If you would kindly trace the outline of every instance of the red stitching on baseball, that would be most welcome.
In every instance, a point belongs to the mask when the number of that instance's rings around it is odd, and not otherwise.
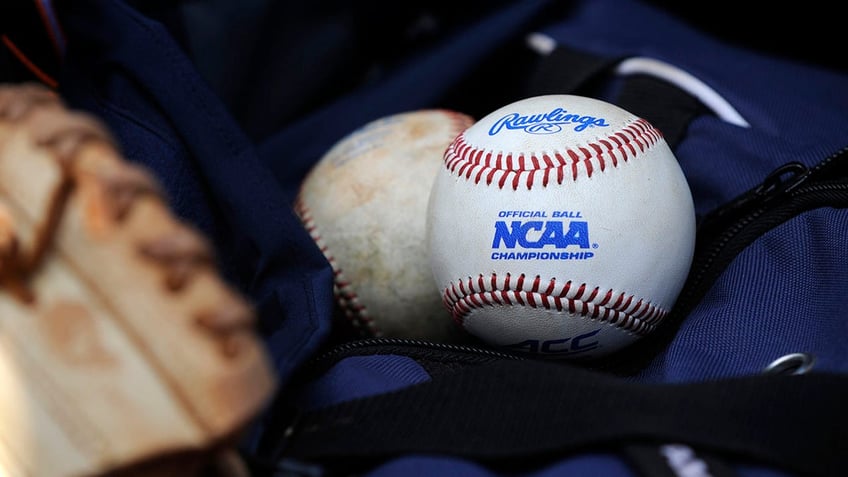
[[[343,271],[323,240],[309,208],[299,195],[293,204],[293,208],[301,222],[331,266],[333,273],[334,281],[333,285],[334,297],[348,320],[356,327],[362,329],[362,335],[382,336],[382,332],[364,304],[362,304],[350,281],[346,279]],[[452,134],[456,137],[474,123],[473,119],[463,114],[445,109],[437,111],[447,116],[451,123]]]
[[[294,204],[294,208],[305,228],[317,245],[331,266],[333,273],[334,281],[333,285],[334,297],[348,320],[356,327],[361,329],[363,335],[381,336],[382,333],[364,305],[360,301],[350,282],[346,279],[342,270],[324,242],[309,209],[299,196]]]
[[[582,175],[589,178],[594,174],[607,171],[609,164],[614,168],[657,144],[662,138],[661,132],[644,119],[638,118],[618,131],[584,145],[566,149],[564,153],[554,151],[553,156],[541,151],[540,156],[521,153],[508,153],[478,149],[467,142],[464,131],[450,144],[445,153],[444,160],[446,168],[452,173],[478,184],[495,185],[501,189],[508,185],[516,191],[522,184],[529,190],[537,183],[546,188],[552,179],[553,174],[558,185],[563,183],[567,171],[574,182]]]
[[[522,273],[516,280],[508,273],[502,277],[492,273],[488,278],[484,274],[450,283],[443,293],[443,303],[458,324],[463,325],[465,318],[475,310],[487,307],[519,305],[534,308],[542,308],[561,312],[565,311],[607,323],[625,331],[640,335],[649,334],[666,315],[667,311],[645,300],[636,298],[623,292],[617,293],[613,290],[602,291],[600,287],[591,288],[584,283],[577,284],[570,281],[563,283],[552,278],[546,284],[538,274],[531,280]]]

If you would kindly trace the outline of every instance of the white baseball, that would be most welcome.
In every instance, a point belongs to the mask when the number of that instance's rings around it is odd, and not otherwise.
[[[466,339],[466,335],[452,321],[446,313],[439,293],[434,287],[425,244],[426,211],[432,183],[441,167],[444,152],[453,139],[474,121],[466,114],[443,109],[427,109],[396,114],[375,120],[348,134],[326,152],[303,180],[295,208],[297,213],[333,268],[335,295],[340,308],[362,336],[413,338],[446,342]]]
[[[462,132],[446,150],[443,165],[434,184],[428,208],[427,240],[433,275],[454,320],[473,335],[490,344],[545,357],[573,359],[600,357],[625,347],[656,328],[677,299],[691,265],[695,240],[695,214],[688,182],[661,133],[648,122],[615,105],[595,99],[570,95],[550,95],[523,99],[492,112]]]

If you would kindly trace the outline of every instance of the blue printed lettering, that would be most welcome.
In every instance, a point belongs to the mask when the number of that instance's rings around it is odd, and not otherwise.
[[[495,250],[502,245],[507,248],[514,248],[518,245],[523,248],[542,248],[549,245],[559,249],[563,249],[573,245],[583,249],[590,248],[589,240],[588,225],[586,221],[570,221],[566,232],[563,228],[565,222],[557,221],[530,221],[526,222],[514,221],[508,227],[506,221],[496,221],[492,246]],[[528,236],[531,231],[541,231],[538,239],[534,240]]]
[[[505,218],[511,217],[522,218],[547,218],[546,211],[512,211],[506,210],[498,212],[498,217]]]
[[[606,119],[592,116],[573,113],[561,108],[555,108],[549,112],[530,115],[521,115],[516,112],[508,114],[498,119],[491,127],[488,133],[491,137],[505,129],[510,130],[523,130],[531,134],[553,134],[562,130],[562,126],[574,124],[573,131],[581,132],[588,128],[595,127],[606,127],[610,126]]]
[[[573,338],[572,343],[571,349],[575,351],[580,351],[592,349],[599,347],[599,342],[597,340],[593,341],[583,344],[582,342],[583,340],[594,336],[598,334],[601,328],[595,330],[578,336]]]
[[[554,218],[582,218],[581,211],[553,211],[552,216]]]
[[[572,337],[565,337],[547,340],[528,339],[520,342],[503,346],[504,348],[517,351],[534,354],[560,356],[573,355],[587,352],[596,349],[600,347],[600,343],[597,339],[590,341],[585,341],[599,334],[601,329],[600,328]]]
[[[594,256],[594,252],[516,252],[494,252],[490,256],[491,260],[529,260],[533,259],[544,260],[587,260]]]

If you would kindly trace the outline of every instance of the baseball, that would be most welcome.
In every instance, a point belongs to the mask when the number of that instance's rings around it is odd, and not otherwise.
[[[427,245],[434,278],[454,321],[472,335],[493,346],[546,358],[594,359],[621,349],[655,330],[677,299],[691,265],[695,241],[695,213],[688,182],[660,131],[645,120],[621,108],[596,99],[570,95],[546,95],[519,100],[486,115],[457,136],[448,147],[431,192],[427,218]]]
[[[447,317],[439,294],[434,288],[425,242],[426,211],[432,183],[441,167],[444,152],[456,135],[473,123],[472,117],[445,109],[426,109],[396,114],[375,120],[348,134],[327,151],[304,178],[295,205],[297,214],[333,268],[335,296],[340,309],[360,336],[408,338],[447,342],[467,339],[466,334]]]

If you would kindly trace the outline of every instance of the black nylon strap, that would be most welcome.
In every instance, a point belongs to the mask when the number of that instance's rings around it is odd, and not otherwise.
[[[645,75],[635,75],[625,79],[618,94],[616,101],[617,105],[645,119],[662,132],[666,141],[671,147],[675,147],[684,138],[690,122],[698,116],[711,113],[698,99],[669,82]]]
[[[667,143],[673,148],[682,140],[691,121],[701,114],[709,114],[709,110],[696,98],[675,85],[668,82],[648,75],[640,74],[620,78],[622,83],[616,86],[615,104],[647,120],[662,132]],[[550,53],[540,58],[525,92],[527,96],[550,94],[574,94],[594,97],[606,88],[616,77],[613,69],[623,58],[605,57],[559,45]]]
[[[460,456],[485,462],[504,463],[558,457],[590,448],[617,448],[635,443],[656,446],[668,443],[680,443],[729,459],[737,459],[812,476],[833,476],[836,469],[848,469],[848,416],[843,398],[848,394],[848,378],[821,373],[798,376],[757,376],[687,384],[643,384],[561,363],[526,361],[500,361],[467,368],[400,391],[350,402],[302,416],[283,452],[285,457],[344,466],[353,466],[394,456],[420,452]]]
[[[530,96],[553,94],[566,94],[591,95],[598,82],[603,81],[618,62],[618,58],[611,58],[580,51],[563,46],[557,46],[554,50],[540,58],[532,76],[528,83],[525,95]]]

